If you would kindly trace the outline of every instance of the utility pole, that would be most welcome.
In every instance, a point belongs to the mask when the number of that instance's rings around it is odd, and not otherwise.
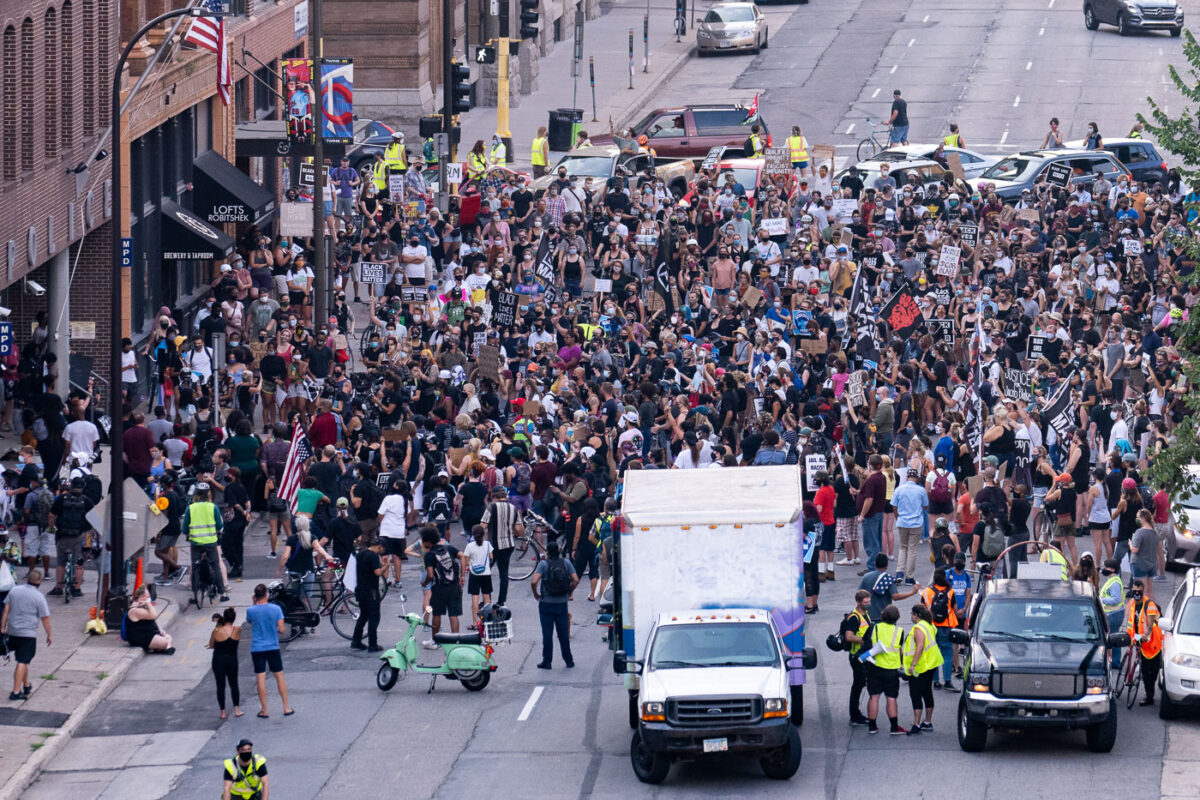
[[[326,181],[324,163],[323,131],[325,112],[321,81],[323,67],[322,12],[322,0],[309,0],[309,50],[312,67],[312,76],[315,80],[314,139],[313,258],[311,267],[314,274],[314,322],[325,320],[327,315],[327,297],[329,293],[329,271],[326,266],[325,225],[323,202]]]
[[[455,82],[454,72],[452,64],[453,44],[453,18],[451,0],[441,0],[442,10],[442,55],[443,77],[443,99],[442,130],[446,134],[450,152],[450,161],[456,161],[457,146],[454,142],[453,133],[453,119],[455,115],[453,89]]]
[[[497,123],[496,132],[504,143],[506,155],[506,161],[511,162],[514,157],[512,135],[509,128],[510,82],[510,0],[499,0],[497,51]]]

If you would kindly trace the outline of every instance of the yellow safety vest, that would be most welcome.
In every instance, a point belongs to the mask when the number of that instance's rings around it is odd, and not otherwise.
[[[1114,574],[1107,579],[1101,589],[1100,598],[1102,602],[1102,607],[1105,613],[1113,613],[1122,609],[1124,592],[1120,574]],[[1110,603],[1109,600],[1114,594],[1110,591],[1115,583],[1117,587],[1115,594],[1116,599],[1115,603]]]
[[[547,166],[547,162],[544,150],[547,143],[547,137],[536,137],[532,142],[531,165],[536,166]]]
[[[790,136],[788,139],[788,146],[790,150],[790,161],[793,163],[803,162],[808,160],[805,138],[801,136]]]
[[[486,173],[486,163],[483,156],[472,151],[468,155],[468,177],[471,179],[478,179],[483,177]]]
[[[1050,549],[1045,549],[1039,557],[1039,561],[1043,563],[1055,563],[1060,566],[1063,580],[1070,580],[1070,575],[1069,564],[1064,556],[1056,550]]]
[[[753,157],[760,157],[763,155],[762,140],[757,134],[752,134],[750,137],[750,142],[751,144]]]
[[[236,777],[231,787],[231,795],[243,798],[251,798],[261,789],[262,780],[256,773],[265,763],[266,759],[260,755],[254,754],[253,765],[249,772],[244,772],[235,759],[225,759],[224,764],[227,774],[231,774]]]
[[[944,659],[936,643],[936,630],[932,624],[921,620],[914,624],[913,631],[920,629],[925,636],[925,647],[917,661],[914,669],[912,661],[916,648],[915,637],[910,633],[904,644],[903,665],[905,672],[911,675],[919,675],[942,664]]]
[[[881,669],[899,669],[902,663],[901,656],[901,636],[902,632],[899,626],[881,622],[875,624],[873,639],[875,643],[884,645],[884,651],[874,656],[874,664]]]
[[[216,545],[218,540],[215,516],[216,512],[215,506],[212,502],[202,501],[192,503],[188,509],[188,540],[194,545]]]
[[[944,142],[946,146],[953,147],[961,147],[960,143],[961,139],[960,135],[955,132],[944,137]]]
[[[857,617],[858,621],[858,627],[855,633],[861,639],[865,633],[869,626],[869,618],[857,609],[856,609],[850,613],[850,617]],[[862,645],[860,641],[859,643],[849,643],[850,647],[848,652],[852,655],[857,654],[861,649]]]
[[[388,192],[388,170],[398,172],[407,170],[405,147],[399,143],[392,143],[385,148],[382,166],[378,167],[373,180],[376,187],[380,192]]]
[[[490,161],[494,164],[502,164],[505,162],[506,150],[504,143],[500,143],[492,146],[489,155]]]

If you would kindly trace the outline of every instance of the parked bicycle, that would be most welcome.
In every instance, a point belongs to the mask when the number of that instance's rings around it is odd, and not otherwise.
[[[857,147],[857,161],[867,161],[889,146],[888,135],[892,129],[890,124],[877,122],[873,124],[868,117],[867,124],[871,126],[869,135],[860,141]]]

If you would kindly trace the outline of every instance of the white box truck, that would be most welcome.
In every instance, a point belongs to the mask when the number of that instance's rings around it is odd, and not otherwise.
[[[816,667],[815,649],[805,647],[803,567],[806,539],[803,528],[801,472],[795,465],[730,469],[628,471],[625,476],[620,529],[615,544],[613,627],[614,670],[624,677],[629,695],[629,723],[634,728],[630,758],[639,780],[654,784],[665,779],[673,761],[707,753],[757,753],[768,776],[789,779],[799,767],[802,746],[794,726],[802,723],[805,670]]]

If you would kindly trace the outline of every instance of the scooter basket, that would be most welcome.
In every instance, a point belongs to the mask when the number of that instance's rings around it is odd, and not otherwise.
[[[483,627],[483,640],[489,644],[508,643],[512,641],[513,635],[512,620],[505,620],[503,621],[487,621],[482,623]]]

